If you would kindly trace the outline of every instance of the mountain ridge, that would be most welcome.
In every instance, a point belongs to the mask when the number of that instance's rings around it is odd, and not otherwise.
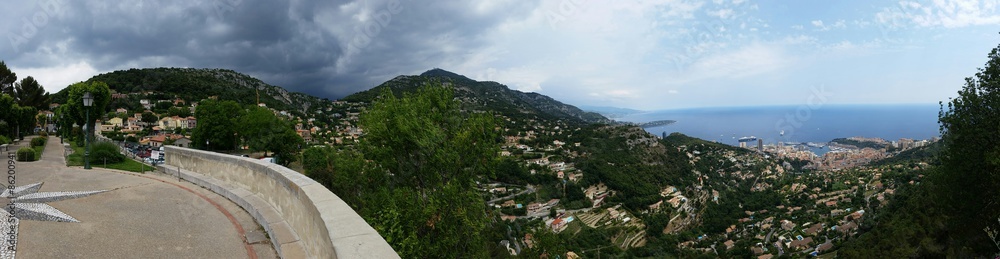
[[[86,82],[101,81],[107,83],[112,90],[118,93],[160,93],[174,96],[162,96],[172,98],[176,97],[192,102],[215,96],[220,99],[236,101],[243,104],[250,104],[263,103],[269,107],[296,113],[308,113],[313,106],[326,99],[298,92],[292,92],[282,87],[269,84],[251,76],[228,69],[212,68],[135,68],[99,74],[89,78]],[[53,94],[53,101],[59,103],[65,103],[67,88]]]
[[[376,87],[347,96],[343,100],[349,101],[370,102],[384,89],[388,89],[398,96],[408,92],[413,92],[421,85],[438,82],[454,87],[456,96],[472,106],[472,108],[484,108],[509,115],[521,113],[541,118],[562,119],[583,123],[598,123],[613,124],[613,121],[597,113],[583,111],[578,107],[564,103],[543,94],[514,90],[503,84],[491,81],[476,81],[465,76],[441,69],[436,68],[417,75],[405,76],[398,76]]]

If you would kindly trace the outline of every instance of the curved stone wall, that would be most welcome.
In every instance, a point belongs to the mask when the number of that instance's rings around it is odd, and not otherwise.
[[[319,183],[297,172],[281,166],[253,159],[186,148],[165,146],[165,164],[157,166],[161,172],[179,177],[212,190],[228,198],[246,209],[268,233],[279,255],[284,258],[400,258],[382,237],[342,200]]]

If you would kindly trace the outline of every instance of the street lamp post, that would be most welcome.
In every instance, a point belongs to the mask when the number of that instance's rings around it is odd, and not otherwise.
[[[84,155],[84,163],[85,161],[84,169],[91,169],[89,158],[90,149],[89,138],[90,130],[89,110],[93,103],[93,98],[90,92],[86,92],[83,96],[83,103],[86,110],[86,122],[84,123],[86,128],[85,137],[85,143],[86,149]]]

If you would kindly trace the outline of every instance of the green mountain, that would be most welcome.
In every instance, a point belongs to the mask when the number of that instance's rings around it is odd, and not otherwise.
[[[307,114],[323,103],[322,99],[302,93],[290,92],[283,88],[268,84],[260,80],[247,75],[226,69],[165,68],[146,68],[138,69],[121,70],[94,76],[86,81],[102,81],[108,84],[111,89],[118,93],[152,93],[149,99],[162,99],[171,100],[175,98],[180,98],[190,102],[204,99],[214,96],[222,100],[233,100],[243,104],[256,104],[259,96],[259,102],[265,104],[269,107],[296,113]],[[53,102],[64,103],[68,92],[65,89],[53,95]]]
[[[374,100],[383,89],[388,89],[398,96],[406,92],[413,92],[419,87],[428,83],[437,81],[455,87],[455,96],[474,109],[481,109],[490,110],[508,116],[527,116],[539,119],[564,120],[579,123],[612,123],[611,120],[597,113],[586,112],[574,106],[562,103],[550,97],[536,93],[527,93],[511,89],[505,85],[490,81],[476,81],[464,76],[440,69],[433,69],[419,75],[413,76],[399,76],[374,88],[353,94],[343,99],[347,101],[366,102]]]

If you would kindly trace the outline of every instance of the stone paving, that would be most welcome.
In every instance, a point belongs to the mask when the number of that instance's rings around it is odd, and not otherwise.
[[[50,137],[41,160],[33,162],[16,162],[14,189],[8,189],[9,183],[4,180],[2,186],[0,220],[0,258],[73,258],[277,258],[269,240],[261,237],[262,229],[245,211],[225,198],[192,184],[154,173],[140,174],[97,168],[90,170],[65,166],[64,149],[57,138]],[[16,241],[15,251],[8,250],[11,241]],[[7,161],[7,152],[3,152],[3,158]],[[26,139],[21,146],[29,143]]]

